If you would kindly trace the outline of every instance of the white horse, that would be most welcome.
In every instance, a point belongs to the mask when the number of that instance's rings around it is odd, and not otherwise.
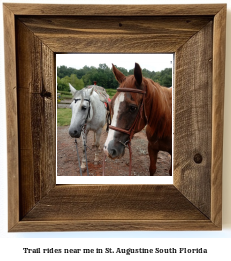
[[[86,143],[87,141],[87,134],[91,129],[94,133],[94,143],[92,144],[96,149],[94,161],[95,164],[98,164],[99,160],[98,154],[100,150],[100,138],[102,131],[102,129],[106,123],[107,117],[107,110],[104,104],[100,99],[99,95],[94,91],[94,85],[92,88],[88,89],[85,88],[79,91],[78,91],[69,83],[70,90],[73,96],[73,100],[70,106],[72,110],[72,114],[71,123],[69,129],[69,135],[74,138],[79,138],[85,125],[85,131]],[[84,152],[83,157],[81,164],[81,168],[83,171],[86,170],[86,160]],[[83,147],[83,153],[84,151],[84,145]]]

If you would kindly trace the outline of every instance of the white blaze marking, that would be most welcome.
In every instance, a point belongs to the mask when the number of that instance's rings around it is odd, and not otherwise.
[[[121,102],[123,102],[125,97],[124,93],[123,92],[119,93],[119,94],[115,100],[114,107],[114,113],[111,124],[113,126],[117,126],[117,121],[119,109]],[[115,131],[111,129],[109,129],[108,135],[104,145],[104,151],[108,156],[108,145],[111,140],[113,140]]]

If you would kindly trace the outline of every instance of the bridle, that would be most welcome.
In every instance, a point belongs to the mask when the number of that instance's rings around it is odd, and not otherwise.
[[[83,99],[84,100],[89,102],[89,106],[87,115],[85,121],[85,125],[87,121],[87,120],[90,116],[90,99],[85,99],[87,98]],[[81,99],[74,99],[75,103],[78,101],[83,100]]]
[[[133,123],[129,129],[130,130],[126,130],[115,126],[109,125],[109,129],[110,129],[124,133],[129,135],[129,139],[124,143],[120,141],[121,145],[122,144],[129,149],[130,162],[129,167],[129,177],[131,174],[132,156],[131,144],[131,140],[133,137],[135,133],[135,129],[140,119],[144,116],[142,116],[144,111],[145,117],[146,122],[147,120],[147,118],[145,112],[144,106],[145,102],[145,98],[146,90],[135,89],[129,88],[122,88],[120,87],[116,89],[119,92],[127,92],[143,94],[143,97],[140,105],[139,110]],[[104,174],[104,163],[105,159],[104,157],[103,166],[103,176]]]
[[[144,103],[146,91],[138,89],[124,88],[117,88],[117,91],[120,92],[127,92],[138,93],[143,94],[143,96],[139,110],[133,123],[129,130],[126,130],[115,126],[109,125],[109,129],[115,130],[129,135],[129,141],[125,142],[127,143],[127,142],[131,143],[130,142],[133,137],[135,132],[135,128],[137,123],[139,119],[139,115],[142,119],[142,114],[144,110]]]

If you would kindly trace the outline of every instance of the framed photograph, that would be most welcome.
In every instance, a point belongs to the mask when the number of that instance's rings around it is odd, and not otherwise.
[[[6,79],[8,168],[8,230],[12,232],[33,231],[63,231],[152,230],[222,230],[222,161],[225,52],[226,4],[190,5],[123,5],[92,5],[4,4],[5,75]],[[82,54],[145,54],[170,53],[174,54],[174,78],[173,159],[173,184],[102,184],[85,183],[81,184],[56,184],[57,155],[56,146],[56,108],[57,102],[56,55],[69,53]]]
[[[57,82],[57,169],[56,184],[173,184],[172,169],[172,137],[173,85],[174,53],[160,54],[108,54],[56,54]],[[161,131],[167,129],[164,139],[154,137],[154,155],[150,158],[148,146],[148,139],[146,134],[147,128],[138,126],[138,121],[134,126],[135,133],[130,143],[130,150],[127,144],[130,135],[121,132],[117,133],[115,145],[121,150],[121,155],[110,156],[105,149],[107,138],[113,135],[113,130],[110,130],[110,125],[113,126],[112,108],[110,112],[108,107],[112,107],[116,102],[116,97],[120,97],[119,94],[115,95],[120,84],[117,80],[112,69],[112,63],[129,80],[134,73],[134,67],[137,62],[141,67],[142,77],[148,84],[148,88],[159,91],[161,98],[155,97],[162,102],[156,110],[153,104],[146,101],[144,111],[142,105],[138,103],[138,99],[133,95],[137,99],[137,103],[130,103],[131,94],[126,94],[123,107],[136,106],[137,110],[133,111],[121,110],[122,117],[128,115],[128,119],[134,115],[140,121],[145,118],[148,110],[154,108],[149,118],[150,123],[152,118],[162,114],[169,122],[157,128],[153,125],[152,129]],[[81,129],[85,126],[88,134],[84,136],[76,130]],[[152,92],[148,91],[145,96],[154,101]],[[150,160],[156,169],[150,173]],[[129,124],[131,128],[134,121],[131,119]],[[83,99],[87,97],[90,92],[89,101]],[[87,139],[84,147],[83,138]],[[162,147],[158,148],[161,141],[163,143]],[[167,95],[168,99],[161,99]],[[121,143],[123,138],[126,143]],[[107,117],[111,114],[110,120]]]

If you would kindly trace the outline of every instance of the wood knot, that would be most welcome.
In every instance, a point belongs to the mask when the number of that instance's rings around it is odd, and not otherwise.
[[[51,93],[46,91],[44,88],[41,93],[40,92],[41,97],[51,99]]]
[[[202,155],[198,153],[194,155],[194,159],[195,163],[200,164],[202,161]]]
[[[122,23],[119,23],[119,27],[122,27]]]

